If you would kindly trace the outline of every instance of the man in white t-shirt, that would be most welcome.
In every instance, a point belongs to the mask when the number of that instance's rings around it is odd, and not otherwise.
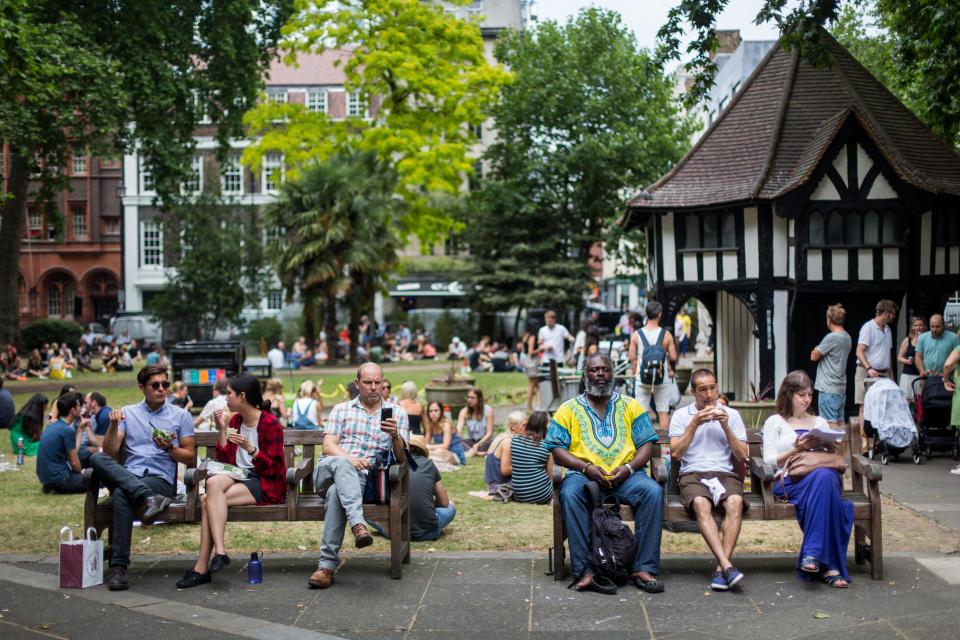
[[[661,327],[662,305],[656,301],[652,301],[646,305],[646,323],[632,334],[628,349],[628,358],[637,365],[637,376],[634,395],[648,414],[653,415],[651,399],[655,402],[658,425],[662,428],[668,425],[672,371],[669,363],[677,360],[678,355],[673,336]],[[666,356],[662,378],[662,382],[654,384],[643,384],[642,377],[644,339],[648,345],[660,344]]]
[[[739,463],[746,459],[748,452],[746,428],[737,410],[717,404],[718,386],[715,375],[709,369],[699,369],[692,374],[690,383],[696,402],[674,411],[669,430],[671,457],[680,459],[679,488],[682,504],[697,520],[701,533],[718,562],[710,585],[713,590],[727,590],[740,582],[744,576],[732,565],[731,560],[742,522],[742,512],[747,506],[743,499],[742,481],[739,470],[735,471],[731,457]],[[715,514],[723,519],[722,533],[718,528],[714,518]]]
[[[884,299],[878,302],[875,309],[875,317],[865,323],[860,330],[856,350],[857,366],[855,376],[855,401],[859,408],[858,415],[864,449],[861,453],[873,450],[873,438],[867,438],[864,432],[863,407],[867,377],[874,378],[883,375],[894,381],[894,369],[891,365],[892,344],[892,332],[889,326],[895,319],[899,308],[893,301]]]
[[[267,352],[267,357],[271,364],[273,370],[279,370],[287,367],[286,360],[285,343],[280,340],[275,347]]]
[[[537,353],[541,354],[541,363],[548,364],[551,360],[557,361],[560,366],[564,362],[565,342],[573,342],[574,338],[570,334],[565,326],[557,323],[557,314],[553,311],[546,311],[545,316],[545,325],[538,330],[538,342]]]
[[[194,427],[204,429],[214,429],[214,415],[216,410],[223,410],[227,408],[227,383],[226,378],[221,378],[214,383],[212,391],[213,398],[205,404],[200,414],[194,418]]]

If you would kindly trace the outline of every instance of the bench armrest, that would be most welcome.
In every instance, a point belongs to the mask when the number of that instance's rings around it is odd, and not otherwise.
[[[200,482],[206,479],[207,473],[206,469],[192,468],[186,468],[184,475],[184,483],[187,489],[187,492],[190,493],[191,489],[198,486]]]
[[[669,473],[661,457],[653,457],[650,459],[651,471],[651,478],[663,487],[665,488],[667,485],[669,477]]]
[[[564,468],[560,465],[555,462],[552,468],[552,482],[557,488],[562,482],[564,472]]]
[[[854,471],[864,476],[870,482],[879,482],[882,478],[882,467],[875,462],[869,460],[861,454],[855,454],[851,456],[851,465]]]
[[[310,459],[305,458],[300,461],[296,467],[287,469],[286,476],[286,481],[289,488],[295,490],[298,488],[301,481],[312,474],[314,461],[311,457]]]
[[[776,476],[776,469],[773,465],[765,463],[761,457],[754,457],[750,459],[750,469],[752,474],[758,478],[764,483],[773,481]]]

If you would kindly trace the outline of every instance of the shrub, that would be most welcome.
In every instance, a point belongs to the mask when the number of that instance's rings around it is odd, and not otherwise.
[[[249,323],[244,334],[244,338],[250,353],[260,353],[260,339],[262,338],[266,343],[268,350],[280,340],[283,328],[279,320],[273,317],[264,317]]]
[[[77,323],[60,320],[48,319],[41,319],[23,328],[21,332],[22,340],[27,351],[37,348],[41,348],[43,344],[52,342],[65,343],[72,349],[78,345],[83,331],[82,327]]]

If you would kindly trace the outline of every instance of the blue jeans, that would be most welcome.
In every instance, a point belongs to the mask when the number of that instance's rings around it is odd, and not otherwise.
[[[844,421],[844,416],[843,414],[846,401],[845,395],[841,394],[826,393],[821,391],[818,397],[818,408],[820,417],[824,418],[828,422],[835,423]]]
[[[659,484],[647,476],[646,471],[639,471],[611,491],[600,487],[601,499],[608,495],[616,495],[622,503],[630,505],[635,513],[635,532],[637,547],[631,572],[645,571],[655,575],[659,573],[660,548],[662,529],[663,491]],[[590,538],[590,525],[591,519],[589,499],[583,487],[590,481],[580,472],[567,470],[560,491],[560,503],[570,551],[572,574],[578,578],[593,572],[587,561]]]
[[[436,511],[439,522],[438,527],[434,530],[425,534],[417,536],[412,536],[412,541],[418,541],[435,540],[439,538],[444,528],[454,519],[455,513],[455,508],[453,504],[446,507],[436,507]]]

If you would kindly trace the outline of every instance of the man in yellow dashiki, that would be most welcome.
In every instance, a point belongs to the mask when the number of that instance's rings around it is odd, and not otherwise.
[[[555,462],[567,468],[560,492],[560,502],[570,550],[571,566],[578,590],[605,591],[593,582],[593,571],[587,560],[590,537],[590,501],[583,487],[592,480],[600,484],[601,498],[612,494],[634,509],[637,546],[630,578],[638,588],[651,594],[664,591],[663,583],[658,580],[663,502],[663,491],[659,484],[642,470],[652,456],[652,443],[658,438],[649,417],[635,399],[614,392],[614,377],[611,360],[601,353],[587,357],[584,367],[586,393],[564,403],[556,412],[548,430],[545,446],[550,448]]]

